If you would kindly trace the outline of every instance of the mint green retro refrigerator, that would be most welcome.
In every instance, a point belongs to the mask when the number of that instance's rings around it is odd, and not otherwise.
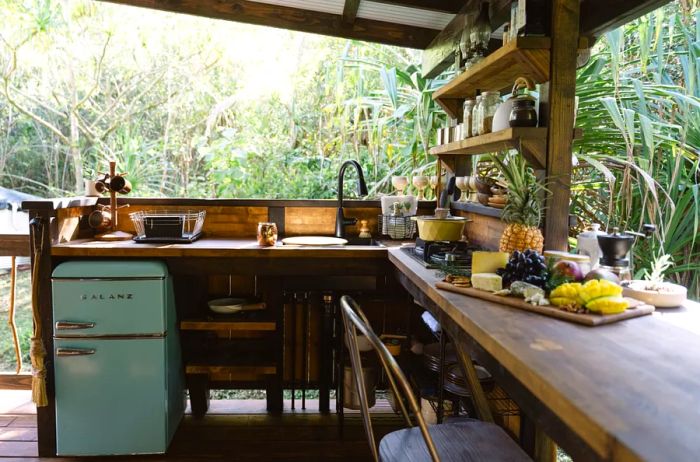
[[[55,268],[52,277],[54,325],[54,347],[53,358],[55,367],[57,455],[62,456],[155,454],[165,452],[183,415],[185,403],[183,371],[172,283],[166,265],[159,261],[108,261],[66,261]]]

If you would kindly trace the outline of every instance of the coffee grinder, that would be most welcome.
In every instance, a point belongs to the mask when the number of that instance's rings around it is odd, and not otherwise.
[[[643,227],[643,233],[628,231],[620,233],[618,228],[614,226],[612,234],[602,234],[597,236],[598,243],[602,253],[600,260],[600,268],[614,272],[622,281],[632,280],[633,268],[631,261],[630,252],[637,238],[648,238],[656,229],[656,225],[646,224]]]

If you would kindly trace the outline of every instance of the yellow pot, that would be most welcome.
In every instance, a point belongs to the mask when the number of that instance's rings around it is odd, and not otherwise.
[[[459,217],[437,218],[433,216],[418,216],[411,219],[417,222],[419,235],[420,239],[427,241],[457,241],[462,239],[463,232],[467,219],[463,217]]]

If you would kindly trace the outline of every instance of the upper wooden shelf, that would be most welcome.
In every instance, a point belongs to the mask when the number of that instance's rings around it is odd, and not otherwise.
[[[518,77],[528,77],[536,83],[542,83],[550,80],[550,54],[551,40],[547,37],[518,37],[495,51],[486,57],[480,62],[458,75],[452,80],[433,93],[433,98],[452,118],[459,118],[462,110],[462,101],[468,97],[474,97],[477,91],[500,91],[510,88]],[[579,47],[587,47],[587,40],[582,39]]]
[[[430,148],[430,154],[439,156],[454,155],[474,155],[513,149],[517,149],[535,168],[542,169],[546,163],[546,147],[548,131],[548,127],[512,127],[507,129],[454,142]],[[580,138],[583,133],[581,129],[576,129],[571,131],[574,139]]]

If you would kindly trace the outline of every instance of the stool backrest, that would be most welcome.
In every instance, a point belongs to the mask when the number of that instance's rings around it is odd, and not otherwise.
[[[342,296],[340,303],[355,385],[358,393],[363,423],[375,462],[379,460],[377,445],[373,432],[368,403],[368,398],[363,375],[361,357],[357,341],[358,331],[367,338],[378,357],[386,374],[397,402],[408,425],[412,426],[411,417],[404,403],[404,398],[417,422],[426,444],[429,454],[434,462],[439,462],[439,457],[409,382],[395,359],[372,329],[365,315],[355,301],[350,296]]]

